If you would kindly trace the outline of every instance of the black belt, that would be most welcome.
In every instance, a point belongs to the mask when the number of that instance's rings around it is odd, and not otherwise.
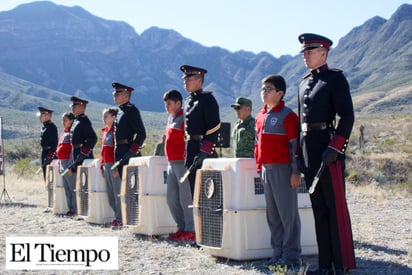
[[[203,140],[203,135],[192,135],[186,134],[185,139],[186,137],[186,141],[199,141]]]
[[[42,150],[49,150],[53,148],[50,146],[44,146],[43,145]]]
[[[301,129],[304,133],[305,132],[316,130],[322,130],[331,129],[332,127],[331,123],[321,122],[317,123],[302,123],[301,125]]]
[[[83,144],[76,144],[71,146],[73,147],[71,148],[76,149],[84,147],[83,146]]]
[[[127,139],[120,139],[122,140],[117,140],[115,141],[116,145],[119,145],[130,144],[129,140]]]

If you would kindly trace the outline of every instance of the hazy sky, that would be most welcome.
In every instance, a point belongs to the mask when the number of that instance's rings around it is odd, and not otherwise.
[[[277,57],[284,54],[296,55],[299,51],[298,35],[305,32],[312,32],[321,34],[330,38],[334,41],[334,45],[353,28],[362,24],[374,16],[378,16],[389,19],[399,6],[405,3],[412,4],[412,0],[381,0],[377,1],[363,0],[347,0],[343,1],[323,0],[312,1],[302,0],[291,0],[287,1],[275,0],[207,0],[203,1],[159,0],[53,0],[54,3],[69,6],[80,6],[95,15],[106,19],[124,21],[133,26],[138,34],[152,26],[175,30],[185,37],[193,40],[205,46],[218,46],[232,51],[245,50],[257,53],[264,51],[268,52]],[[0,0],[0,11],[7,11],[23,3],[35,2],[28,0]]]

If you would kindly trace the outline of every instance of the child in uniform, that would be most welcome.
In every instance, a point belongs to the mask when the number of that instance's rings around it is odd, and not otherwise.
[[[111,228],[119,228],[123,226],[122,220],[121,209],[120,194],[121,182],[121,178],[113,175],[118,171],[112,171],[111,168],[115,161],[114,151],[115,147],[114,140],[114,122],[116,118],[118,112],[118,108],[105,108],[103,111],[103,119],[105,127],[102,130],[101,154],[100,159],[100,166],[103,172],[106,184],[109,203],[114,212],[115,217],[111,224]]]

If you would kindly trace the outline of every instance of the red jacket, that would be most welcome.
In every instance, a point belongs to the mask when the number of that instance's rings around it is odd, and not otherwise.
[[[284,164],[292,162],[294,154],[291,154],[289,142],[295,139],[297,140],[299,123],[298,116],[290,108],[286,107],[284,101],[281,101],[277,106],[273,108],[268,112],[266,103],[256,117],[256,128],[257,142],[254,153],[257,166],[257,171],[261,172],[262,164]]]
[[[70,128],[65,128],[61,133],[59,138],[59,142],[56,151],[58,160],[66,160],[70,158],[71,150],[72,150],[71,139]]]
[[[114,128],[113,126],[110,128],[106,127],[102,129],[102,144],[100,162],[101,164],[108,163],[112,163],[115,161],[114,150]]]
[[[185,155],[184,122],[183,110],[182,109],[174,116],[169,115],[165,133],[166,138],[165,139],[165,155],[168,161],[175,160],[185,160]]]

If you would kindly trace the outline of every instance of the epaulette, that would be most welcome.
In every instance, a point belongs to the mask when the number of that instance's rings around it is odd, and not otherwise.
[[[129,102],[124,105],[126,107],[133,107],[134,105],[135,104]]]
[[[344,72],[342,70],[335,68],[329,68],[329,70],[336,72]]]
[[[304,79],[309,78],[307,77],[311,76],[311,72],[307,73],[303,78]]]
[[[211,94],[214,92],[210,91],[203,91],[202,94]]]

